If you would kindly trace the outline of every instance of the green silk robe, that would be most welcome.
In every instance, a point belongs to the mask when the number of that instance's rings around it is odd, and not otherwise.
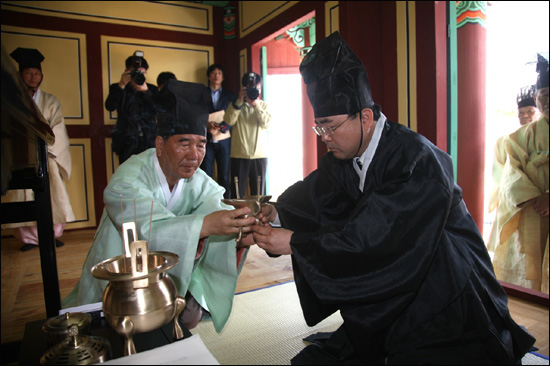
[[[124,248],[121,233],[121,222],[135,221],[138,239],[149,241],[149,251],[167,251],[179,255],[179,263],[167,272],[175,283],[179,294],[184,296],[189,290],[201,306],[210,312],[216,331],[220,332],[229,318],[237,280],[248,251],[244,248],[237,251],[234,236],[209,236],[204,242],[200,255],[196,258],[199,239],[204,217],[215,211],[234,208],[222,203],[223,189],[199,168],[190,179],[180,181],[181,193],[169,209],[155,166],[155,149],[151,148],[138,155],[134,155],[118,168],[104,191],[105,208],[91,247],[83,267],[82,275],[76,286],[63,302],[64,308],[102,301],[103,293],[108,281],[95,279],[91,273],[91,268],[96,264],[106,259],[124,254]],[[124,210],[121,219],[121,206]]]

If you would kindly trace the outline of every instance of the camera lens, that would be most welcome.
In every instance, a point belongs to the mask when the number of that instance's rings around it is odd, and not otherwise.
[[[138,70],[134,70],[132,73],[132,78],[134,82],[138,85],[143,85],[145,82],[145,75],[139,71]]]
[[[254,87],[249,87],[246,89],[247,95],[247,96],[250,100],[254,100],[258,98],[259,96],[259,90]]]

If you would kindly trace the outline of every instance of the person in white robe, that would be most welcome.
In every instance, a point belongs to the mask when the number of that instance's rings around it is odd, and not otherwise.
[[[70,180],[72,165],[69,139],[63,116],[61,104],[54,95],[42,91],[39,87],[43,79],[43,74],[41,68],[41,63],[45,58],[37,49],[18,48],[10,54],[19,63],[19,71],[26,86],[31,96],[54,133],[55,142],[52,146],[48,145],[48,168],[54,232],[57,247],[63,246],[63,242],[57,239],[61,237],[67,222],[75,221],[75,216],[71,206],[68,192],[65,184]],[[3,229],[13,229],[13,235],[23,243],[21,250],[26,251],[37,247],[39,243],[36,221],[1,225]],[[11,190],[2,198],[2,202],[11,202],[34,201],[34,194],[31,189],[25,190]]]
[[[229,318],[238,277],[248,252],[248,248],[237,248],[235,239],[241,226],[244,232],[250,232],[250,225],[255,224],[255,218],[238,219],[237,217],[251,213],[249,208],[235,209],[222,203],[224,189],[199,168],[205,154],[208,111],[205,100],[210,97],[203,85],[173,80],[169,80],[158,96],[158,108],[162,111],[157,114],[158,134],[155,147],[131,157],[116,170],[104,192],[105,209],[82,271],[82,276],[74,289],[63,301],[63,308],[103,301],[102,296],[108,282],[94,278],[90,269],[96,264],[107,259],[124,254],[123,238],[121,232],[122,222],[136,222],[137,239],[149,241],[149,251],[167,251],[179,255],[179,263],[167,272],[175,283],[179,294],[186,297],[187,303],[181,320],[188,329],[192,329],[199,321],[204,310],[209,313],[216,331],[220,332]],[[251,242],[252,234],[245,239]]]

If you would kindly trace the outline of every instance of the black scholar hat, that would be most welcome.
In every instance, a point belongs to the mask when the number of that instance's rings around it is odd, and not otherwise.
[[[157,113],[157,136],[168,137],[177,134],[192,134],[206,136],[209,111],[207,104],[211,100],[211,96],[207,89],[203,84],[180,81],[171,78],[164,86],[155,98]]]
[[[535,89],[535,85],[531,85],[533,86],[529,86],[521,88],[517,96],[517,105],[518,109],[523,107],[530,106],[536,107],[536,105],[533,96]]]
[[[538,90],[544,88],[548,88],[549,86],[549,63],[547,59],[541,55],[537,53],[537,63],[536,70],[538,74],[536,86],[537,91]]]
[[[19,72],[21,72],[27,68],[36,68],[41,70],[41,63],[44,59],[44,57],[37,49],[33,49],[23,48],[19,47],[9,55],[19,64]]]
[[[364,65],[341,37],[339,32],[334,32],[328,37],[315,44],[303,60],[300,66],[300,71],[307,88],[308,95],[313,108],[315,117],[323,117],[342,114],[350,114],[358,112],[365,108],[370,108],[374,105],[367,73]]]

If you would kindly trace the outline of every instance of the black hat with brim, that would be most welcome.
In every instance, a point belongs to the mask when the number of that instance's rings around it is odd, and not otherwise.
[[[211,95],[203,84],[180,81],[171,78],[164,86],[155,98],[157,113],[157,135],[167,137],[178,134],[190,134],[206,136],[207,130],[208,117],[209,113],[207,104],[211,99]]]
[[[300,66],[300,72],[306,85],[309,98],[313,108],[315,117],[325,117],[335,115],[356,113],[365,108],[371,108],[374,104],[372,97],[368,76],[364,65],[341,37],[339,32],[335,32],[328,37],[315,44],[304,58]]]
[[[19,70],[21,73],[24,69],[31,68],[35,68],[41,70],[41,63],[44,59],[44,57],[37,49],[33,49],[23,48],[19,47],[9,55],[19,64]]]

